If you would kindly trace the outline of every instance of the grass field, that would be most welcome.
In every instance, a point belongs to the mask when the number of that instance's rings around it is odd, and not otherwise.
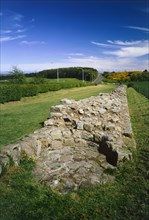
[[[83,81],[75,78],[65,78],[53,79],[41,78],[45,81],[43,82],[50,83],[74,83],[81,82]],[[33,77],[26,77],[26,83],[34,83],[35,82],[37,78]]]
[[[148,112],[149,108],[149,101],[145,97],[138,93],[134,89],[130,88],[128,90],[128,97],[130,113],[135,137],[137,144],[137,150],[133,153],[134,161],[129,161],[122,165],[116,170],[115,175],[116,179],[114,183],[103,185],[99,185],[92,187],[87,187],[66,195],[62,196],[55,194],[47,187],[36,183],[31,173],[32,168],[34,164],[32,160],[24,158],[21,163],[21,167],[17,168],[13,166],[1,177],[0,186],[0,219],[3,220],[71,220],[149,220],[149,198],[148,194],[149,188],[149,166],[148,162],[149,156],[148,142],[149,118]]]
[[[112,84],[106,84],[108,85],[100,84],[102,85],[95,86],[83,87],[64,90],[60,90],[55,92],[50,92],[38,95],[34,97],[22,98],[21,101],[5,103],[6,104],[1,104],[0,119],[0,146],[12,143],[22,138],[37,129],[41,127],[42,122],[48,118],[50,110],[50,106],[58,104],[62,98],[68,98],[77,100],[81,99],[86,98],[92,95],[96,95],[100,92],[109,92],[116,86]]]

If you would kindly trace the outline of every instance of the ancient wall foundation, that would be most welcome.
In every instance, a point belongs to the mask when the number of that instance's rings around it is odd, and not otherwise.
[[[33,172],[39,182],[43,182],[62,193],[70,191],[89,184],[106,183],[107,181],[114,180],[112,176],[105,173],[106,168],[114,169],[118,164],[123,162],[132,158],[131,149],[135,147],[130,120],[127,102],[126,91],[126,86],[118,86],[112,93],[105,94],[101,93],[97,96],[92,97],[78,101],[65,99],[61,100],[59,105],[51,107],[50,116],[48,120],[44,122],[44,127],[36,131],[32,134],[15,144],[5,146],[0,153],[1,167],[9,165],[10,159],[11,158],[17,166],[20,162],[21,155],[25,154],[34,158],[36,162],[36,166]]]

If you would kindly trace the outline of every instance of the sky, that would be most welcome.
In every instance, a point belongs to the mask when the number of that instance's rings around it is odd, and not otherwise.
[[[92,67],[96,69],[100,72],[107,71],[118,71],[141,70],[149,69],[149,0],[1,0],[0,15],[0,41],[1,45],[0,50],[1,55],[0,62],[1,65],[0,72],[11,71],[14,65],[25,72],[36,72],[40,70],[67,67]]]

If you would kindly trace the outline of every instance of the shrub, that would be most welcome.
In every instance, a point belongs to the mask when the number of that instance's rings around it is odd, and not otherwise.
[[[49,84],[49,91],[57,91],[61,89],[62,89],[62,85],[60,84]]]
[[[22,91],[20,86],[18,85],[1,85],[0,88],[0,103],[3,103],[11,101],[19,101],[21,99],[22,95]]]
[[[39,84],[38,87],[38,93],[44,93],[49,91],[49,85],[47,84]]]
[[[38,86],[29,84],[23,84],[25,85],[21,85],[22,95],[22,97],[25,97],[34,96],[38,94]]]

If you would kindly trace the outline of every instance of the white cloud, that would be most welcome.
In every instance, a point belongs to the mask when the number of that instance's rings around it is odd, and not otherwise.
[[[43,41],[21,41],[20,44],[31,45],[45,44],[47,44]]]
[[[11,37],[13,36],[2,37],[0,38],[0,42],[4,42],[11,41],[19,39],[26,37],[26,35],[17,35],[19,36]]]
[[[116,48],[122,46],[127,46],[140,45],[145,42],[146,42],[145,40],[143,41],[140,40],[136,41],[125,41],[117,40],[113,41],[111,40],[107,40],[107,43],[105,43],[107,44],[93,41],[91,41],[91,43],[98,46],[107,47],[111,47]]]
[[[111,47],[112,45],[114,50],[105,50],[101,53],[108,55],[111,55],[123,58],[124,57],[137,57],[145,55],[149,53],[149,41],[147,40],[129,41],[125,41],[117,40],[113,41],[110,40],[106,41],[110,44],[105,44],[94,42],[90,42],[98,46],[105,46],[105,48],[110,45]]]
[[[143,41],[138,40],[140,41],[123,41],[117,40],[113,41],[109,40],[107,42],[111,44],[125,46],[129,46],[139,44]]]
[[[99,46],[106,47],[110,47],[111,45],[97,42],[93,41],[90,42],[93,44]]]
[[[26,31],[26,29],[19,29],[14,33],[22,33]]]
[[[142,31],[149,32],[149,28],[142,27],[132,26],[124,26],[127,28],[138,30]]]
[[[146,47],[127,47],[123,48],[119,49],[121,50],[111,51],[105,51],[102,53],[109,55],[113,55],[119,57],[139,57],[145,55],[149,53],[149,49]]]
[[[18,28],[22,28],[23,26],[20,24],[16,23],[15,25],[14,23],[14,27]]]
[[[67,53],[64,55],[75,56],[83,56],[83,54],[81,53]]]
[[[122,45],[120,49],[119,50],[105,51],[102,53],[109,55],[113,55],[119,57],[139,57],[145,55],[149,53],[149,49],[148,44],[149,46],[149,41],[147,40],[144,40],[140,41],[123,41],[125,42],[121,41],[107,41],[111,43],[116,43],[120,45],[120,44]]]

